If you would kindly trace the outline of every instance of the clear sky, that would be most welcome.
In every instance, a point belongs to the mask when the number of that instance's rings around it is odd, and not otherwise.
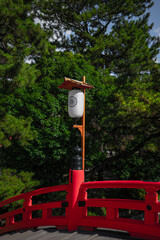
[[[151,34],[157,37],[159,36],[160,38],[160,0],[153,0],[154,4],[152,8],[150,10],[149,8],[150,16],[149,23],[154,23],[154,25],[151,31]],[[160,64],[160,53],[157,58],[157,59]]]

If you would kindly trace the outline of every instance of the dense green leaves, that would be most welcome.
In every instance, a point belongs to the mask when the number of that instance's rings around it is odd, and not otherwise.
[[[20,101],[17,104],[18,98],[15,102],[17,88],[29,86],[33,84],[39,75],[39,71],[35,66],[35,59],[41,56],[42,53],[48,51],[48,40],[49,36],[41,28],[40,24],[35,24],[35,17],[36,11],[34,11],[35,4],[34,1],[27,1],[16,0],[12,1],[0,1],[0,24],[1,28],[0,35],[0,107],[1,111],[0,116],[0,167],[4,166],[4,170],[1,181],[5,182],[0,186],[3,191],[3,185],[6,184],[5,195],[1,191],[1,196],[6,198],[22,192],[31,190],[37,184],[32,184],[32,179],[31,181],[32,174],[28,173],[28,177],[26,174],[26,180],[21,182],[19,174],[19,167],[21,160],[21,157],[10,152],[10,148],[21,155],[22,149],[24,146],[36,136],[36,132],[31,128],[32,119],[30,115],[26,117],[24,113],[16,110],[16,104],[24,105]],[[6,167],[5,162],[5,151],[11,154],[7,159],[12,167],[15,169],[17,168],[18,172],[15,170],[5,170]],[[8,176],[9,186],[5,183]],[[27,188],[28,184],[30,184],[31,188]],[[16,155],[19,161],[17,166],[17,162]],[[30,60],[31,65],[26,62]],[[18,183],[14,184],[14,179]],[[13,190],[10,195],[11,188]],[[30,183],[27,183],[27,178]],[[22,158],[25,159],[24,154]]]
[[[22,171],[19,173],[18,174],[16,170],[8,169],[4,169],[1,171],[0,182],[0,201],[1,201],[19,194],[30,191],[35,187],[38,186],[39,182],[35,180],[32,179],[33,175],[34,175],[33,173],[25,172]]]
[[[35,65],[27,64],[26,61],[30,59],[33,63],[35,58],[40,56],[43,52],[47,51],[47,47],[48,43],[47,38],[47,34],[41,29],[40,24],[35,24],[33,10],[34,2],[22,1],[16,0],[18,1],[1,1],[0,6],[0,24],[1,28],[0,37],[0,85],[1,111],[2,109],[0,127],[1,131],[0,138],[0,143],[6,146],[10,145],[9,139],[10,137],[22,140],[22,146],[29,140],[33,139],[31,130],[29,129],[31,122],[30,115],[26,120],[21,112],[17,115],[12,112],[13,116],[12,117],[11,112],[8,108],[8,104],[11,102],[13,109],[14,107],[13,99],[14,97],[14,92],[17,87],[28,86],[34,83],[36,79],[39,74],[39,70],[35,68]]]
[[[100,118],[95,118],[97,127],[99,129],[99,133],[102,137],[102,147],[106,157],[93,169],[92,173],[99,168],[99,172],[103,171],[105,165],[107,169],[114,172],[118,177],[122,179],[126,178],[131,179],[149,179],[158,180],[160,171],[159,162],[159,138],[160,134],[159,129],[159,107],[160,109],[159,101],[160,97],[154,74],[145,73],[139,78],[135,78],[134,81],[127,82],[123,87],[112,88],[112,96],[108,100],[108,104],[102,97],[101,104],[101,108],[96,111]],[[154,71],[156,72],[156,80],[159,81],[159,68],[155,67]],[[114,84],[115,86],[118,79],[115,79]],[[119,168],[116,167],[118,163]],[[105,150],[103,146],[106,146]],[[152,168],[148,167],[152,165]],[[98,94],[96,94],[97,98]]]
[[[57,1],[51,0],[46,2],[46,8],[41,10],[43,11],[42,18],[45,16],[49,21],[48,28],[54,29],[61,33],[61,38],[55,39],[55,43],[65,49],[72,50],[75,52],[81,53],[88,60],[97,68],[102,67],[110,68],[110,71],[119,72],[124,72],[127,68],[129,73],[128,65],[131,68],[133,64],[138,64],[143,61],[140,57],[146,60],[147,65],[147,59],[150,60],[157,53],[153,45],[151,48],[154,39],[150,37],[149,30],[152,27],[147,25],[149,14],[145,15],[145,11],[152,6],[152,0],[147,0],[139,1],[135,0],[131,1],[127,0],[123,1],[100,1],[89,1],[91,0],[83,1],[61,0]],[[71,35],[68,37],[66,31],[70,31]],[[150,47],[152,50],[152,54],[150,49]],[[139,52],[137,51],[143,49]]]
[[[40,56],[41,51],[47,50],[47,40],[46,42],[47,37],[46,33],[41,29],[40,24],[35,24],[34,20],[35,16],[32,12],[33,8],[32,6],[33,2],[23,1],[2,1],[0,4],[0,24],[1,28],[0,39],[0,63],[1,61],[0,74],[6,82],[9,79],[13,79],[13,77],[17,75],[23,66],[24,60],[29,57],[33,61],[35,57]]]
[[[30,126],[31,134],[30,136],[33,136],[33,140],[29,142],[25,147],[22,143],[17,141],[16,137],[12,137],[12,144],[6,151],[3,147],[3,161],[4,165],[10,168],[14,168],[16,163],[18,171],[27,169],[33,171],[44,186],[49,185],[57,184],[68,180],[64,177],[67,172],[68,173],[70,166],[71,168],[72,149],[75,145],[75,141],[80,142],[80,137],[76,137],[76,132],[72,130],[73,121],[69,117],[67,111],[67,98],[68,94],[66,91],[58,89],[58,87],[63,81],[64,76],[71,76],[80,80],[80,76],[86,75],[87,81],[91,83],[98,79],[99,73],[97,73],[91,65],[84,60],[83,56],[70,53],[55,53],[47,57],[45,56],[37,61],[37,65],[41,70],[41,74],[35,83],[29,87],[22,87],[15,90],[15,94],[6,96],[5,101],[6,105],[6,109],[17,117],[21,115],[26,119],[32,119],[32,122]],[[91,104],[91,99],[90,98],[86,100]],[[9,160],[11,155],[14,161]]]

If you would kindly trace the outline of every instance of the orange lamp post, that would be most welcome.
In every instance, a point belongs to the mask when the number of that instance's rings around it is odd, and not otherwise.
[[[83,76],[82,79],[82,81],[78,81],[73,79],[67,78],[65,76],[64,81],[59,87],[59,88],[64,89],[71,90],[76,89],[80,89],[83,93],[84,100],[82,120],[81,121],[81,125],[73,125],[74,128],[78,128],[81,134],[81,139],[82,157],[82,168],[84,171],[85,167],[85,90],[88,89],[92,89],[93,87],[93,86],[86,83],[85,80],[85,76]],[[73,100],[74,102],[74,98],[73,96]]]

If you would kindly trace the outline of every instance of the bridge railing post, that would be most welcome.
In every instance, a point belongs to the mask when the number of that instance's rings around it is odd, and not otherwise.
[[[23,209],[23,223],[25,224],[32,218],[32,214],[30,210],[29,211],[29,206],[32,206],[32,196],[29,195],[24,198]]]
[[[78,229],[78,200],[79,190],[81,185],[84,181],[84,170],[70,170],[69,175],[69,185],[68,200],[68,231],[74,231]]]
[[[145,200],[146,205],[145,216],[145,224],[152,225],[156,225],[158,222],[158,212],[154,211],[154,206],[157,202],[158,204],[158,195],[156,191],[156,189],[152,188],[146,188],[145,191],[146,191]]]
[[[10,227],[14,222],[14,215],[10,216],[9,215],[6,219],[6,227]]]

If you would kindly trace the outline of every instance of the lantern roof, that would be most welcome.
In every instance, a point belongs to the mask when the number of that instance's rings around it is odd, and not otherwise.
[[[94,86],[87,84],[87,83],[72,79],[68,78],[67,79],[65,76],[64,81],[60,86],[59,84],[59,88],[63,89],[72,90],[73,88],[88,89],[92,89]]]

